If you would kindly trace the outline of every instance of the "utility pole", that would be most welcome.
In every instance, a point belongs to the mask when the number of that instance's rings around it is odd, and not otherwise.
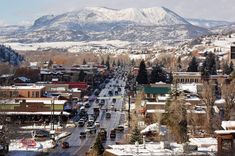
[[[53,132],[54,130],[54,98],[52,99],[53,111],[53,119],[52,122],[53,120],[52,128]]]
[[[128,95],[128,127],[130,127],[130,119],[131,119],[130,115],[130,111],[131,97],[131,92],[129,90]]]

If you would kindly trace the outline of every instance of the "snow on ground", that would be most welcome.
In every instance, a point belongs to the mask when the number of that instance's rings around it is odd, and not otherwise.
[[[21,140],[12,140],[9,146],[9,151],[34,151],[41,152],[47,149],[52,148],[55,146],[52,141],[53,140],[49,140],[38,142],[36,140],[36,146],[32,147],[28,147],[24,146],[21,142]]]
[[[197,84],[193,83],[189,83],[191,84],[178,84],[179,89],[184,91],[188,91],[192,93],[197,93]]]
[[[69,52],[78,52],[83,46],[83,49],[90,49],[92,45],[93,46],[97,46],[114,47],[124,47],[130,44],[130,42],[126,41],[115,40],[111,40],[107,41],[108,40],[104,40],[102,41],[81,42],[50,42],[32,43],[5,43],[6,46],[11,46],[12,49],[23,51],[34,51],[38,50],[54,48],[55,49],[68,49]]]
[[[129,56],[130,60],[134,59],[132,60],[144,59],[145,60],[147,55],[145,54],[129,54]]]
[[[144,129],[140,132],[143,134],[143,133],[154,132],[158,132],[162,135],[165,135],[167,132],[167,128],[164,126],[160,125],[160,128],[158,123],[154,123],[154,124],[149,125]]]
[[[123,145],[112,145],[108,146],[112,149],[106,149],[107,152],[115,154],[121,156],[136,156],[134,155],[145,156],[156,155],[160,156],[173,155],[183,155],[183,145],[181,144],[174,143],[170,143],[169,148],[164,148],[164,142],[159,142],[161,143],[146,143],[145,147],[145,149],[143,144],[138,145],[129,145],[131,144]],[[211,151],[204,152],[206,151],[200,152],[197,151],[189,153],[192,155],[208,155]],[[213,155],[213,152],[212,153]]]

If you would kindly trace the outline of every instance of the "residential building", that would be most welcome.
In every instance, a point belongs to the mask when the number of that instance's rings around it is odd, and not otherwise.
[[[229,62],[233,62],[234,65],[235,63],[235,45],[232,45],[230,49],[229,60]]]
[[[199,72],[173,72],[173,79],[175,83],[200,83],[202,82],[201,77],[201,73]]]
[[[18,97],[29,98],[38,98],[43,97],[43,95],[45,92],[45,86],[38,86],[34,85],[24,86],[16,86],[12,85],[14,86],[1,86],[0,88],[0,92],[7,98],[14,98],[12,97],[16,98]]]

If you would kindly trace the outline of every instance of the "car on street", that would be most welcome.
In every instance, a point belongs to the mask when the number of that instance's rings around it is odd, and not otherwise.
[[[110,119],[111,117],[111,113],[110,112],[106,112],[106,119]]]
[[[88,128],[84,131],[87,133],[94,134],[96,133],[96,126],[95,125],[87,127]]]
[[[86,132],[80,132],[80,138],[82,139],[86,138]]]
[[[65,126],[67,128],[75,128],[76,126],[77,125],[73,122],[72,121],[68,122]]]
[[[112,130],[111,130],[110,134],[110,138],[113,139],[117,138],[116,137],[116,130],[114,129]]]
[[[65,141],[61,143],[61,147],[64,148],[62,149],[69,148],[69,143]]]
[[[35,129],[32,133],[32,135],[36,138],[47,138],[51,135],[50,134],[48,131],[40,129],[36,130]]]
[[[96,121],[94,125],[97,127],[100,127],[100,122],[98,121]]]
[[[120,126],[116,127],[116,130],[120,132],[123,132],[124,130],[124,126],[122,125],[118,125]]]
[[[80,119],[78,123],[79,126],[82,127],[85,125],[85,120],[84,119]]]
[[[94,121],[92,120],[87,122],[87,127],[91,127],[94,123]]]

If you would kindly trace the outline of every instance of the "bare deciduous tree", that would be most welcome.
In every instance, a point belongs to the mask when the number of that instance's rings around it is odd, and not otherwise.
[[[225,101],[224,106],[224,118],[225,120],[229,120],[231,115],[231,112],[234,107],[235,103],[235,80],[232,80],[232,81],[228,83],[224,82],[221,88],[222,96],[222,97]]]
[[[211,83],[213,82],[209,81],[203,83],[203,87],[202,91],[200,95],[200,97],[203,103],[205,104],[206,108],[207,119],[206,126],[208,134],[212,134],[214,133],[213,124],[213,115],[214,117],[213,108],[216,98],[215,95],[214,87],[216,87]]]

